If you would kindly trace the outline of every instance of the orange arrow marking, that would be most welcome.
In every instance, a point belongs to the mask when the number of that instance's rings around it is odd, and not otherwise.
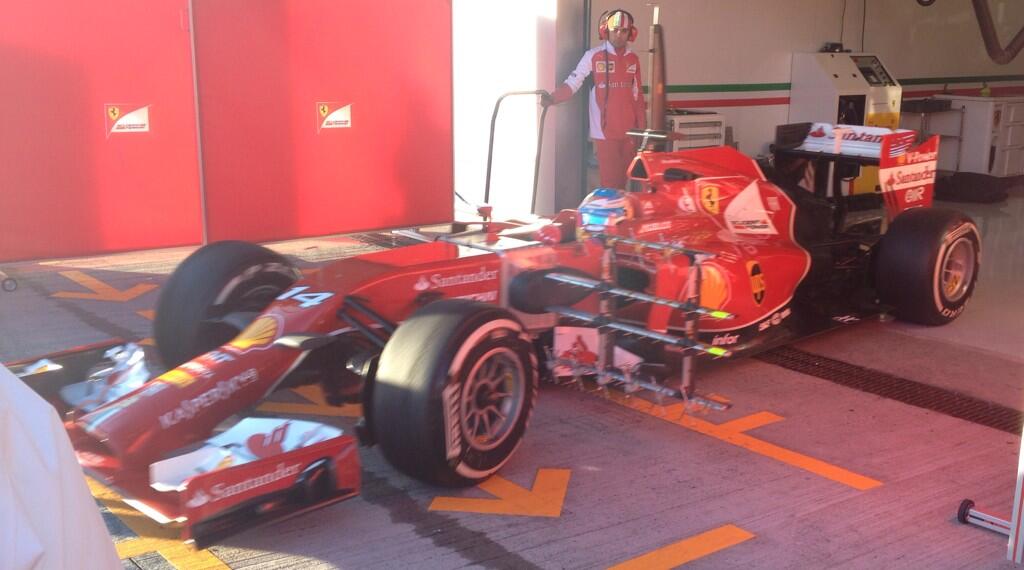
[[[99,280],[80,271],[68,271],[59,273],[93,292],[90,293],[76,292],[59,292],[52,294],[52,297],[61,298],[83,299],[120,302],[128,301],[157,288],[156,284],[138,284],[126,290],[121,291]]]
[[[686,414],[684,404],[678,403],[663,407],[639,398],[631,398],[613,391],[608,394],[613,402],[660,419],[779,461],[863,491],[881,486],[883,482],[856,473],[826,462],[753,437],[743,432],[782,420],[782,417],[770,412],[760,412],[720,424],[715,424]]]
[[[135,533],[138,537],[119,542],[115,544],[119,558],[123,560],[155,551],[162,556],[175,568],[204,569],[228,569],[228,566],[208,550],[197,550],[190,544],[182,543],[179,530],[163,527],[123,503],[120,495],[91,478],[86,478],[91,492],[96,499]]]
[[[450,497],[437,497],[432,502],[428,510],[437,511],[452,511],[485,514],[545,517],[559,517],[568,487],[571,471],[567,469],[539,469],[532,489],[528,490],[496,475],[480,484],[479,488],[499,498],[489,499]]]
[[[362,407],[358,404],[346,404],[342,406],[334,406],[327,403],[321,389],[318,385],[305,385],[293,389],[293,391],[311,403],[265,402],[256,409],[262,412],[304,415],[313,415],[339,417],[362,417]]]
[[[755,535],[735,525],[728,524],[650,552],[612,567],[608,570],[643,570],[670,569],[736,545],[755,537]]]

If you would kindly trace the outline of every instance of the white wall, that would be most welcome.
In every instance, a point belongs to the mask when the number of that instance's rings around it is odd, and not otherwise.
[[[928,8],[910,0],[668,0],[661,3],[661,22],[666,34],[667,82],[670,86],[775,84],[789,83],[791,53],[818,51],[825,42],[842,42],[850,50],[875,52],[898,78],[958,77],[1024,74],[1024,54],[1005,66],[997,64],[988,58],[970,0],[938,0]],[[705,108],[725,115],[741,150],[749,154],[765,153],[773,136],[775,125],[787,122],[788,104],[752,106],[726,106]],[[1024,25],[1024,0],[988,0],[1001,43],[1006,46]],[[756,98],[788,98],[788,90],[726,91],[670,93],[670,101],[738,100]],[[616,7],[628,9],[636,16],[640,31],[636,45],[646,47],[652,11],[645,0],[594,0],[594,14]],[[906,85],[905,91],[936,90],[943,85]],[[980,88],[980,83],[962,83],[950,88]],[[997,85],[1022,85],[1021,80]]]
[[[454,169],[456,192],[474,204],[483,202],[486,173],[489,126],[496,99],[503,93],[550,88],[549,82],[541,80],[554,75],[556,0],[453,0],[453,43]],[[540,109],[535,96],[517,96],[504,99],[496,123],[490,196],[497,218],[522,216],[530,212],[536,140]],[[550,211],[552,199],[552,177],[547,175],[539,199],[539,210]],[[466,208],[457,197],[456,211]]]
[[[868,2],[865,36],[866,48],[879,54],[898,77],[926,77],[1024,74],[1024,54],[1019,55],[1013,62],[1005,65],[994,63],[987,55],[974,11],[969,0],[938,0],[930,7],[922,8],[915,2],[883,2],[872,0]],[[1024,26],[1024,3],[1020,0],[987,0],[1001,45],[1005,47]]]
[[[741,150],[753,156],[766,152],[776,125],[787,123],[791,53],[817,51],[826,42],[843,42],[847,48],[877,53],[898,79],[1024,75],[1024,53],[1007,65],[994,64],[987,56],[970,0],[938,0],[928,8],[912,0],[664,0],[661,5],[661,23],[665,31],[668,86],[681,86],[684,92],[668,94],[671,101],[689,102],[723,114]],[[588,29],[592,42],[596,42],[595,22],[584,22],[583,0],[453,0],[454,35],[455,175],[457,192],[478,202],[483,196],[488,126],[494,101],[500,93],[513,90],[552,89],[563,80],[585,49],[581,38]],[[527,100],[509,101],[499,120],[490,200],[504,216],[528,212],[539,107]],[[584,112],[578,98],[549,112],[538,211],[545,213],[578,203]],[[653,9],[644,0],[593,0],[592,20],[608,8],[623,7],[635,15],[640,34],[634,45],[647,77],[646,51]],[[1008,44],[1024,25],[1024,0],[988,0],[1002,46]],[[904,91],[924,92],[943,88],[942,83],[906,85]],[[737,86],[775,84],[762,91],[737,90]],[[749,99],[782,100],[782,104],[748,104]],[[949,88],[977,89],[981,83],[957,83]],[[1020,80],[999,82],[992,87],[1024,85]],[[694,86],[710,86],[711,91],[694,91]]]

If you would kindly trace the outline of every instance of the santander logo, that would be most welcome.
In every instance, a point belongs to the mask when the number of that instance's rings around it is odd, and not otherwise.
[[[440,273],[436,273],[429,275],[421,275],[413,285],[413,289],[417,291],[424,291],[430,289],[439,289],[473,284],[496,280],[498,277],[498,270],[490,270],[485,267],[481,267],[478,271],[470,273],[465,273],[450,275],[445,275]]]

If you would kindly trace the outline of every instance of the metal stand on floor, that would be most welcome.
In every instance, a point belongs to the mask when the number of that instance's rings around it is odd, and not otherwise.
[[[4,271],[0,271],[0,287],[3,291],[12,292],[17,289],[18,285],[16,281],[8,276]]]
[[[956,518],[962,523],[976,525],[1005,535],[1009,537],[1007,552],[1007,559],[1019,564],[1024,562],[1024,531],[1021,524],[1022,497],[1022,487],[1024,487],[1024,439],[1022,445],[1018,461],[1018,472],[1011,520],[1007,521],[998,517],[984,513],[974,509],[974,501],[965,498],[961,503]]]

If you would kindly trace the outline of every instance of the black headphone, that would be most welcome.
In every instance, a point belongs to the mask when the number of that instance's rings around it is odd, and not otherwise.
[[[603,12],[599,19],[598,34],[599,39],[603,40],[607,40],[609,35],[608,25],[608,21],[615,13],[622,13],[629,19],[630,27],[629,42],[635,41],[638,35],[638,31],[634,24],[635,20],[631,13],[621,8],[617,8]]]

